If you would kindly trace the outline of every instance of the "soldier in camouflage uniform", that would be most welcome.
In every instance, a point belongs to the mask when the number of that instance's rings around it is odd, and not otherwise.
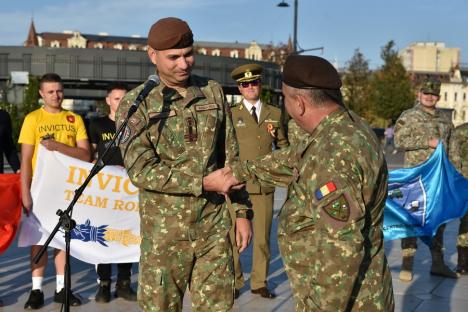
[[[459,232],[457,242],[458,258],[457,273],[464,275],[468,275],[468,213],[460,220]],[[460,163],[460,171],[464,177],[468,179],[468,122],[457,127],[454,132],[454,141],[458,142],[459,148],[459,154],[461,158]]]
[[[161,79],[161,84],[151,91],[131,118],[120,140],[125,166],[132,183],[139,188],[139,196],[141,248],[138,301],[143,311],[181,311],[185,289],[189,286],[193,311],[231,311],[233,304],[234,283],[232,265],[231,243],[228,236],[231,223],[224,196],[212,191],[211,180],[204,177],[210,172],[234,161],[238,156],[238,149],[228,106],[225,102],[221,86],[215,81],[191,75],[191,69],[194,63],[193,50],[193,35],[187,23],[177,18],[163,18],[152,26],[148,36],[148,56],[156,67]],[[241,251],[247,247],[251,233],[246,202],[249,194],[238,191],[231,194],[230,199],[237,214],[236,225],[236,242]],[[127,94],[120,104],[117,114],[117,126],[123,122],[131,105],[144,86],[141,85]]]
[[[287,111],[304,132],[296,131],[290,146],[253,161],[243,162],[232,167],[233,177],[224,189],[230,185],[253,178],[258,179],[262,185],[273,185],[288,186],[288,193],[286,201],[280,212],[278,234],[280,250],[296,301],[296,311],[393,311],[394,305],[391,275],[384,252],[382,227],[385,202],[387,194],[387,167],[378,139],[365,121],[341,105],[341,81],[335,68],[327,61],[319,57],[293,55],[285,61],[283,76],[283,91]]]
[[[404,162],[404,167],[413,167],[419,165],[427,160],[433,153],[439,142],[442,142],[447,150],[450,145],[453,125],[449,117],[445,115],[435,107],[439,99],[440,87],[440,81],[430,79],[426,79],[423,83],[419,93],[419,104],[412,108],[403,112],[397,121],[395,127],[394,139],[396,148],[400,149],[405,151]],[[436,235],[433,239],[431,249],[432,261],[431,274],[452,278],[457,278],[456,273],[452,271],[445,265],[443,257],[443,233],[445,226],[443,225],[438,230]],[[402,239],[402,253],[403,259],[400,274],[400,280],[405,281],[411,281],[413,276],[412,272],[414,256],[417,248],[417,237]],[[456,153],[450,152],[449,157],[454,157]]]

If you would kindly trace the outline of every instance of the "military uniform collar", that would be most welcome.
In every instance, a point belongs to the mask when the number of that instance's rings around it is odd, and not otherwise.
[[[436,116],[439,114],[439,110],[440,109],[436,108],[432,111],[429,110],[425,108],[422,104],[418,103],[416,106],[416,108],[423,112],[432,116]]]
[[[261,111],[263,107],[262,102],[261,103],[260,98],[255,104],[255,105],[252,104],[247,101],[248,100],[243,99],[242,102],[242,103],[249,113],[251,113],[251,110],[253,106],[255,106],[256,110],[257,117],[258,116],[260,116]]]
[[[200,87],[194,84],[192,78],[189,78],[188,86],[185,90],[185,96],[181,95],[181,92],[175,89],[169,88],[162,81],[158,88],[158,93],[164,98],[165,87],[173,91],[166,94],[171,102],[176,101],[182,100],[183,106],[189,105],[193,100],[206,97],[200,88]]]
[[[321,121],[317,127],[312,133],[311,136],[316,137],[318,137],[322,131],[322,130],[327,128],[338,120],[342,119],[346,116],[349,116],[344,108],[340,107],[335,111],[334,111],[328,115],[323,119]]]

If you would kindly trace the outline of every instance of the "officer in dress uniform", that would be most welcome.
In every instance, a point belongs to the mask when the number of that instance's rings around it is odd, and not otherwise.
[[[272,148],[281,148],[289,146],[281,122],[281,110],[260,100],[262,85],[261,77],[262,67],[257,64],[246,64],[232,70],[231,77],[237,82],[239,91],[243,99],[231,108],[233,121],[239,146],[240,160],[252,160],[258,157],[271,153]],[[273,213],[273,203],[274,187],[262,187],[256,182],[252,180],[247,182],[246,188],[254,210],[253,229],[254,234],[251,279],[250,285],[252,293],[257,294],[265,298],[273,298],[276,296],[267,288],[267,280],[270,256],[270,235]],[[235,277],[235,297],[237,298],[244,283],[241,266],[237,249],[233,249]],[[231,211],[232,218],[235,222],[235,214]],[[231,229],[231,236],[233,239],[234,229]]]

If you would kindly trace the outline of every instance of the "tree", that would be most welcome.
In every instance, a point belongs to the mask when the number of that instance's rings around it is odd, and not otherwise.
[[[393,121],[397,119],[403,110],[410,108],[413,104],[415,99],[415,95],[410,78],[401,61],[395,48],[395,43],[391,40],[381,49],[381,57],[384,63],[380,69],[374,72],[370,84],[370,89],[369,98],[373,112],[380,118]]]
[[[369,63],[359,49],[356,49],[353,56],[347,64],[346,71],[343,78],[343,90],[345,102],[349,108],[370,122],[374,119],[369,100],[369,87],[371,75],[371,72],[369,68]]]

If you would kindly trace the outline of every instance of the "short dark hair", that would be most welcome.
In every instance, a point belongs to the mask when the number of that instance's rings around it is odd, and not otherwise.
[[[119,82],[116,82],[109,84],[106,90],[107,90],[107,95],[108,95],[114,90],[121,90],[128,91],[127,85],[125,83]]]
[[[60,83],[63,87],[63,83],[62,79],[58,74],[54,73],[45,73],[40,79],[39,84],[39,88],[42,89],[43,84],[46,83]]]
[[[308,89],[299,89],[295,88],[295,95],[299,94],[304,95],[308,97],[309,101],[313,102],[317,106],[323,106],[327,102],[332,101],[339,105],[343,106],[342,95],[340,90]]]

